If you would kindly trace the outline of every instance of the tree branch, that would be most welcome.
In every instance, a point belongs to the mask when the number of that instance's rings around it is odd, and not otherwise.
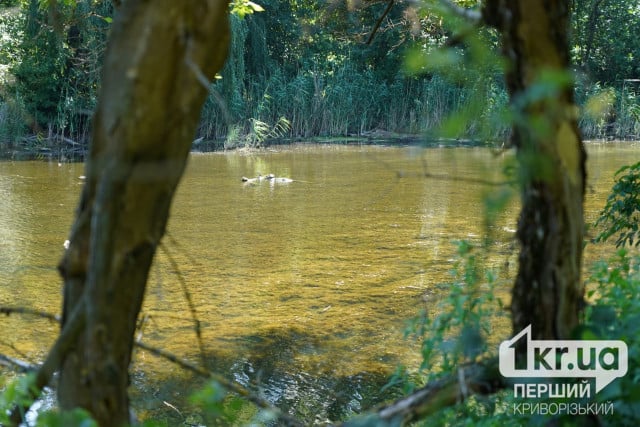
[[[15,313],[18,314],[26,314],[31,315],[49,320],[58,323],[62,320],[59,315],[55,315],[50,313],[37,310],[26,307],[18,307],[0,306],[0,314],[4,314],[8,316]]]
[[[374,422],[383,422],[389,425],[404,425],[426,417],[438,411],[461,402],[473,395],[489,395],[505,388],[506,384],[503,378],[499,373],[497,358],[493,358],[464,367],[460,367],[458,371],[435,381],[431,382],[421,389],[415,392],[381,408],[370,414],[365,415],[339,425],[343,427],[355,427],[360,425],[378,425]]]
[[[371,32],[367,41],[366,44],[369,45],[372,43],[374,37],[378,30],[381,25],[381,24],[384,19],[388,14],[392,8],[394,4],[394,0],[389,0],[388,4],[383,13],[378,20],[377,20],[375,25]]]
[[[187,303],[191,316],[203,366],[204,366],[206,362],[204,346],[201,329],[201,323],[198,317],[197,311],[186,282],[180,271],[180,268],[166,245],[160,243],[161,248],[168,259],[170,264],[176,275],[185,299]]]
[[[33,372],[37,370],[39,366],[26,362],[22,360],[16,359],[0,353],[0,365],[12,368],[16,370],[21,373]]]

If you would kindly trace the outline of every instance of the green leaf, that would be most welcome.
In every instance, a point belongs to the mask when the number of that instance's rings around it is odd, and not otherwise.
[[[38,427],[98,427],[98,423],[94,421],[86,410],[78,408],[73,410],[61,412],[55,411],[50,411],[39,414],[36,425]]]

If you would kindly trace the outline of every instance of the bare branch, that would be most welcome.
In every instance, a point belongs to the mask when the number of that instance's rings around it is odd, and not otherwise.
[[[37,310],[31,308],[23,307],[16,307],[0,306],[0,314],[10,315],[15,313],[16,314],[25,314],[43,318],[54,322],[59,323],[61,319],[59,315],[55,315],[50,313]]]
[[[392,8],[394,4],[394,0],[389,0],[388,4],[383,13],[378,20],[377,20],[375,25],[371,32],[367,41],[366,44],[369,45],[372,43],[373,39],[381,24],[384,19],[388,14]]]
[[[26,373],[36,371],[39,367],[39,366],[17,359],[11,357],[0,353],[0,365],[2,365],[16,370],[21,373]]]
[[[476,184],[494,187],[513,185],[517,184],[519,181],[513,180],[497,181],[473,177],[468,177],[445,174],[432,173],[428,171],[428,167],[424,158],[422,159],[423,167],[423,172],[409,173],[401,170],[397,170],[395,167],[384,161],[373,156],[373,157],[384,166],[395,174],[398,179],[409,177],[416,177],[440,181],[457,182]]]
[[[195,333],[198,344],[203,365],[204,366],[206,361],[204,348],[204,344],[202,339],[201,324],[200,320],[199,320],[196,308],[184,278],[177,263],[170,252],[167,246],[161,243],[161,248],[167,257],[170,263],[172,268],[176,274],[189,309],[192,319]]]

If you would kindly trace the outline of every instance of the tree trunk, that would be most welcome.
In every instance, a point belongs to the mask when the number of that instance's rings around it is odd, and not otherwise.
[[[70,321],[71,313],[79,307],[84,311],[84,328],[66,354],[61,367],[58,397],[62,409],[85,407],[102,426],[122,426],[128,422],[129,412],[127,392],[129,366],[137,317],[143,300],[148,271],[157,246],[165,230],[172,198],[184,169],[202,106],[207,94],[206,84],[223,65],[229,37],[227,23],[228,3],[221,0],[157,0],[152,3],[141,0],[128,0],[122,3],[115,19],[104,63],[100,99],[95,116],[91,147],[86,169],[87,178],[70,238],[70,246],[59,266],[64,282],[63,329]]]
[[[511,309],[514,332],[518,332],[531,323],[533,339],[565,339],[570,337],[572,329],[578,325],[584,292],[581,280],[581,268],[583,237],[583,204],[586,174],[585,169],[586,155],[577,126],[577,109],[573,102],[573,88],[569,71],[568,32],[569,0],[493,0],[486,3],[483,13],[484,20],[498,28],[502,34],[504,51],[509,63],[506,77],[512,105],[515,112],[513,140],[520,166],[522,211],[519,219],[517,235],[520,242],[519,268],[512,295]]]

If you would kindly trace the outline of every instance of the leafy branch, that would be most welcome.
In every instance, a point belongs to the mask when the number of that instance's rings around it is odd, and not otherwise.
[[[604,230],[594,239],[594,242],[603,242],[617,234],[616,243],[616,247],[628,245],[638,247],[640,244],[639,234],[640,216],[640,161],[636,164],[625,166],[616,171],[616,181],[608,198],[605,206],[594,225],[597,226],[603,226]]]

